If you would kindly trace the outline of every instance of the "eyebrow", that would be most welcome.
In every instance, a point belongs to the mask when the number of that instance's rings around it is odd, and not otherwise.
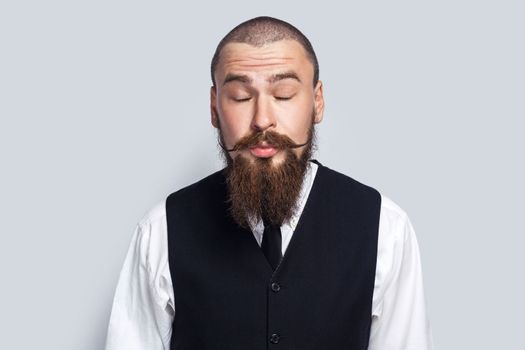
[[[286,71],[288,72],[280,73],[276,74],[270,77],[267,81],[271,83],[273,83],[277,82],[281,80],[288,79],[293,79],[299,82],[301,82],[300,78],[298,76],[295,72],[291,71]]]
[[[223,86],[230,82],[234,81],[238,81],[242,83],[248,83],[248,84],[252,82],[252,78],[251,80],[247,75],[237,74],[228,73],[223,83]]]
[[[301,82],[300,78],[295,72],[291,71],[286,71],[288,72],[278,73],[273,75],[268,78],[266,82],[272,83],[272,84],[282,80],[289,79],[293,79],[299,82]],[[246,75],[240,74],[228,73],[225,78],[224,83],[223,81],[223,86],[233,81],[238,81],[246,84],[251,84],[253,80]]]

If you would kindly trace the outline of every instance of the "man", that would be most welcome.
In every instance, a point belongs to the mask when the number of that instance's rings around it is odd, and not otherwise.
[[[432,348],[431,332],[426,315],[418,246],[412,225],[405,212],[391,200],[376,190],[310,159],[315,143],[315,124],[321,122],[324,108],[323,87],[314,50],[306,37],[291,24],[269,17],[256,17],[237,26],[219,43],[211,64],[212,83],[210,95],[211,123],[216,129],[227,167],[173,193],[150,210],[138,224],[118,283],[108,331],[106,350],[159,349],[341,349],[424,350]]]

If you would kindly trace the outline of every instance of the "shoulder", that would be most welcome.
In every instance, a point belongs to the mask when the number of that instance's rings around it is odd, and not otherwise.
[[[147,255],[159,255],[161,252],[165,243],[167,227],[166,220],[166,200],[164,199],[158,201],[147,210],[138,221],[136,229],[136,246]]]
[[[167,218],[167,207],[175,203],[179,204],[199,201],[197,193],[207,193],[214,188],[218,188],[217,184],[221,183],[224,179],[222,170],[219,170],[191,184],[181,188],[169,194],[163,199],[158,201],[151,206],[140,218],[137,225],[141,237],[146,238],[157,238],[164,239],[166,235],[167,226],[166,222]]]
[[[346,198],[352,202],[362,202],[367,208],[374,207],[378,209],[381,196],[378,190],[371,186],[355,179],[348,175],[332,169],[324,165],[320,165],[317,172],[322,178],[320,184],[325,193],[336,198],[342,199]]]
[[[407,228],[412,229],[411,224],[406,211],[392,199],[375,188],[356,179],[348,175],[341,173],[326,166],[322,165],[318,167],[318,172],[322,172],[324,179],[324,186],[331,188],[337,196],[347,196],[352,200],[367,198],[369,204],[373,203],[375,208],[379,208],[379,238],[382,242],[406,238],[406,234]]]
[[[326,179],[329,180],[328,183],[338,185],[343,184],[364,190],[374,191],[377,192],[373,187],[357,180],[354,178],[348,175],[335,170],[325,165],[320,165],[318,168],[318,172],[323,174]]]
[[[381,205],[379,229],[380,240],[392,243],[395,241],[403,242],[413,236],[413,229],[407,212],[397,204],[394,200],[382,193],[381,194]]]
[[[385,223],[388,223],[392,225],[397,225],[405,223],[408,219],[408,213],[403,209],[394,201],[389,197],[382,193],[380,193],[381,199],[381,217],[384,219]]]
[[[133,255],[137,257],[137,261],[147,268],[151,273],[155,274],[163,269],[167,260],[167,249],[166,245],[167,231],[165,199],[157,202],[146,211],[138,221],[130,248]]]
[[[224,169],[221,169],[191,184],[181,188],[172,193],[167,196],[165,205],[169,207],[172,203],[183,203],[187,200],[192,202],[199,201],[201,196],[208,194],[211,192],[221,191],[225,182]]]
[[[151,206],[141,217],[138,222],[138,226],[142,228],[147,228],[145,227],[150,226],[153,224],[158,224],[159,221],[165,220],[166,216],[166,199],[158,201]]]

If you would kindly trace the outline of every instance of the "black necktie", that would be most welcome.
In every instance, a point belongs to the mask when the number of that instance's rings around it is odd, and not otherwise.
[[[279,225],[270,224],[263,219],[264,227],[263,237],[262,241],[261,248],[268,261],[274,270],[276,269],[282,257],[282,249],[281,251],[282,243],[281,231]]]

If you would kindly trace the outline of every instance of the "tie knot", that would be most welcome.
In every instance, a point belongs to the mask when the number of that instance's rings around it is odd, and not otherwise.
[[[262,218],[263,224],[265,228],[274,227],[279,227],[281,226],[273,223],[267,218],[263,216]]]

